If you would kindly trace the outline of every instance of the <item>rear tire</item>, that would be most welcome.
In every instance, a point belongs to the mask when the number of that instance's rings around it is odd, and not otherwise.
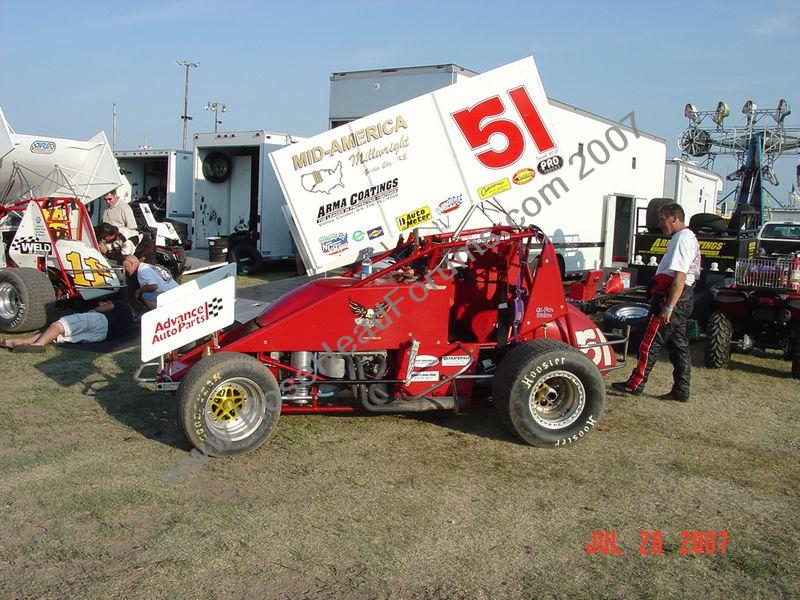
[[[176,395],[179,427],[191,445],[207,455],[216,457],[237,455],[253,451],[266,441],[272,433],[279,417],[281,405],[280,390],[275,378],[268,368],[252,356],[233,352],[222,352],[202,359],[192,367],[181,382]]]
[[[510,350],[500,363],[493,381],[493,401],[499,418],[513,434],[528,444],[543,447],[554,447],[578,442],[594,427],[602,415],[604,407],[605,389],[601,375],[596,366],[582,353],[565,343],[555,340],[535,340],[518,345]]]
[[[22,333],[43,328],[52,320],[55,313],[55,292],[52,284],[46,274],[35,269],[19,267],[0,269],[0,331],[4,333]]]
[[[731,322],[726,315],[720,312],[713,312],[709,318],[707,326],[705,352],[705,365],[709,368],[725,368],[730,364],[731,344],[733,333],[733,327]]]

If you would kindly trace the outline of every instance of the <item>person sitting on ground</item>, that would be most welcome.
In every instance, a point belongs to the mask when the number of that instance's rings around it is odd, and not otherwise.
[[[154,309],[157,305],[157,297],[165,291],[175,288],[179,285],[171,276],[170,272],[159,265],[154,265],[143,263],[134,256],[126,256],[123,261],[123,267],[129,278],[137,277],[140,286],[134,293],[134,299],[139,300],[149,309]]]
[[[87,312],[67,315],[50,324],[42,333],[26,338],[0,340],[0,346],[8,348],[15,352],[24,352],[37,353],[44,352],[47,344],[52,342],[59,343],[99,342],[121,337],[128,334],[133,327],[134,315],[142,312],[141,302],[128,303],[119,299],[100,301],[95,308]]]
[[[98,247],[101,253],[118,262],[122,262],[124,255],[133,255],[140,240],[139,232],[126,229],[124,234],[117,226],[105,222],[100,224],[95,228],[95,232],[98,242]]]

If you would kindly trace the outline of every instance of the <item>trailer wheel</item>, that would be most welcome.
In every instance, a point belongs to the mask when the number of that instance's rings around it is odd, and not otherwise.
[[[493,381],[493,400],[500,419],[513,434],[530,445],[546,447],[561,446],[578,442],[596,425],[604,410],[605,389],[601,375],[596,366],[582,353],[565,343],[555,340],[536,340],[515,346],[502,360]]]
[[[705,358],[705,365],[709,368],[724,368],[729,365],[731,350],[731,342],[733,334],[733,327],[731,322],[726,315],[720,312],[713,312],[709,318],[706,331]]]
[[[228,251],[227,262],[235,262],[237,265],[237,273],[243,275],[252,275],[258,273],[263,267],[263,259],[259,251],[250,243],[243,242],[236,245]]]
[[[646,224],[648,233],[662,233],[659,218],[659,212],[661,208],[669,204],[675,203],[675,200],[668,198],[652,198],[648,204],[646,215]]]
[[[279,387],[275,378],[267,367],[251,356],[239,353],[225,352],[203,358],[191,368],[180,384],[176,396],[179,427],[191,445],[209,456],[228,456],[246,453],[256,449],[267,440],[273,431],[279,417],[281,404]]]
[[[0,331],[7,333],[20,333],[39,329],[47,325],[52,319],[55,312],[55,290],[46,274],[35,269],[18,267],[0,269]]]

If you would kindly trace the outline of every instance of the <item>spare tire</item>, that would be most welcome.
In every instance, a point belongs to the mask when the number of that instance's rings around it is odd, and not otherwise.
[[[696,233],[704,229],[716,233],[724,233],[727,229],[728,225],[728,221],[719,215],[712,213],[699,213],[692,216],[689,221],[689,229]]]
[[[659,212],[662,207],[670,204],[674,204],[676,200],[669,198],[652,198],[648,204],[646,216],[646,224],[648,233],[662,233],[659,220]]]
[[[251,275],[259,272],[263,267],[263,259],[259,251],[250,243],[243,242],[235,245],[228,251],[227,258],[227,262],[235,262],[237,265],[237,273],[243,275]]]
[[[645,303],[621,303],[613,306],[606,310],[603,319],[603,332],[624,334],[627,326],[631,327],[628,348],[628,354],[637,354],[649,320],[649,305]]]
[[[222,152],[217,151],[213,151],[206,156],[202,163],[202,172],[205,179],[212,183],[222,183],[228,180],[231,174],[232,165],[230,156]]]

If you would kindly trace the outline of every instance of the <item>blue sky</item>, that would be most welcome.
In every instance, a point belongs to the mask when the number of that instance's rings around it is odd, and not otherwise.
[[[798,110],[786,120],[788,126],[800,126],[800,81],[797,76],[800,53],[800,1],[735,2],[479,2],[246,2],[242,1],[26,2],[0,0],[0,104],[15,131],[85,139],[103,128],[110,138],[112,101],[118,104],[118,148],[135,148],[147,138],[151,147],[180,147],[184,76],[175,59],[198,61],[201,68],[192,71],[190,105],[193,131],[213,131],[213,116],[201,109],[209,99],[227,103],[223,129],[263,129],[309,136],[327,127],[329,75],[336,71],[446,63],[451,62],[481,72],[533,53],[549,96],[614,119],[635,110],[640,128],[668,140],[670,156],[677,153],[676,140],[686,124],[682,108],[689,100],[702,109],[713,109],[720,98],[731,106],[731,121],[742,123],[741,104],[750,97],[763,108],[772,108],[784,97]],[[796,156],[780,158],[781,201],[793,179]],[[717,171],[724,175],[732,165],[718,160]]]

